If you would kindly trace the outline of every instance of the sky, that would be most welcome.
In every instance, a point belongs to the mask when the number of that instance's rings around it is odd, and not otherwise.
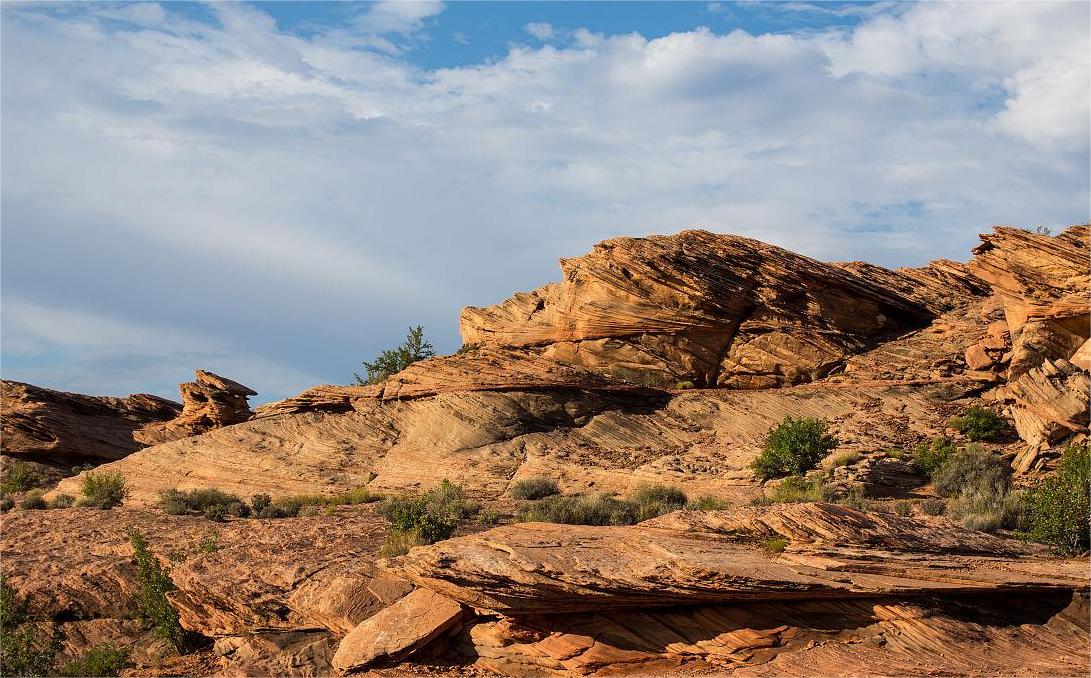
[[[360,362],[401,341],[410,325],[422,324],[440,353],[459,348],[458,313],[466,305],[489,305],[559,278],[558,258],[582,255],[601,239],[703,228],[753,237],[824,260],[865,260],[892,267],[921,265],[937,257],[967,260],[979,234],[995,224],[1059,227],[1088,220],[1090,194],[1089,3],[524,2],[230,3],[3,3],[0,7],[0,367],[3,377],[74,392],[114,395],[147,392],[178,399],[177,385],[202,367],[257,389],[259,403],[286,397],[318,383],[349,383]]]

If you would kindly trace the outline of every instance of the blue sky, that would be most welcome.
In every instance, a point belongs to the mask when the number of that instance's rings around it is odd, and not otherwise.
[[[3,3],[2,78],[2,250],[2,376],[77,392],[116,394],[144,391],[172,397],[195,368],[211,369],[258,389],[258,401],[280,398],[319,383],[347,383],[360,361],[401,340],[408,325],[422,323],[441,352],[458,348],[458,312],[559,278],[558,257],[579,255],[604,238],[703,228],[755,237],[822,259],[862,259],[890,266],[920,265],[937,256],[966,260],[978,234],[993,224],[1060,226],[1087,220],[1089,196],[1088,7],[1087,3],[432,3]]]

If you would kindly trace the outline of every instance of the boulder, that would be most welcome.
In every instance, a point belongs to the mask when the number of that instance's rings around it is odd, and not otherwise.
[[[343,672],[354,672],[365,668],[379,660],[389,661],[403,659],[449,630],[463,618],[463,609],[460,604],[429,589],[418,589],[361,623],[342,639],[332,660],[332,667]]]
[[[183,400],[183,411],[173,424],[177,426],[189,426],[208,429],[239,423],[248,420],[252,415],[247,399],[258,393],[237,382],[203,370],[195,370],[196,381],[179,384]]]

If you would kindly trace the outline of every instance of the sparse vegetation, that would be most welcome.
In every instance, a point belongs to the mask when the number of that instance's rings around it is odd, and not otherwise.
[[[929,442],[918,445],[914,453],[914,460],[918,469],[928,477],[932,478],[956,450],[954,441],[948,437],[942,436],[934,438]]]
[[[763,451],[750,466],[760,480],[789,475],[801,475],[814,468],[817,463],[839,444],[837,439],[828,433],[828,424],[824,420],[806,417],[797,419],[788,416],[769,432]]]
[[[118,648],[108,644],[100,644],[92,647],[80,658],[66,664],[59,670],[58,675],[75,678],[105,678],[118,676],[122,670],[131,666],[130,657],[130,652],[128,648]]]
[[[12,465],[10,470],[0,483],[0,492],[6,493],[23,492],[36,488],[42,481],[42,477],[33,467],[26,463],[21,461],[17,461]]]
[[[628,498],[629,502],[636,506],[638,522],[651,519],[667,513],[685,508],[688,501],[687,495],[680,489],[674,486],[662,484],[640,485]]]
[[[402,497],[385,499],[377,512],[391,523],[391,532],[383,549],[385,556],[400,555],[413,545],[429,544],[449,538],[456,530],[460,521],[480,512],[480,505],[467,498],[462,487],[445,479],[434,489],[418,497]]]
[[[272,501],[270,494],[259,493],[252,496],[251,501],[251,506],[252,510],[255,515],[260,514],[267,506],[271,505]]]
[[[34,489],[27,492],[22,498],[18,506],[24,510],[41,510],[47,508],[47,504],[43,497],[45,493],[42,489]]]
[[[780,553],[784,551],[789,544],[789,540],[782,536],[774,536],[765,540],[762,545],[765,550],[771,553]]]
[[[1055,473],[1040,482],[1025,494],[1025,522],[1028,536],[1034,540],[1052,545],[1061,554],[1077,554],[1087,551],[1090,545],[1089,526],[1091,519],[1091,506],[1088,501],[1091,494],[1091,448],[1086,445],[1070,445],[1063,453]]]
[[[945,513],[947,506],[947,501],[943,499],[928,499],[920,503],[920,508],[923,514],[936,516]]]
[[[689,502],[686,506],[687,509],[692,510],[701,511],[722,510],[730,508],[732,504],[718,497],[711,495],[703,495],[694,500]]]
[[[606,494],[597,495],[560,495],[548,497],[522,507],[517,514],[516,520],[520,522],[544,522],[585,525],[630,525],[636,523],[638,518],[638,507],[633,503],[617,499]]]
[[[552,479],[541,477],[536,477],[518,481],[511,486],[510,494],[513,498],[523,500],[535,500],[554,495],[559,494],[560,490],[556,481]]]
[[[624,367],[614,367],[607,371],[609,375],[617,379],[639,386],[661,389],[671,389],[678,383],[675,377],[668,372],[651,369],[636,369]]]
[[[1018,526],[1022,513],[1022,498],[1020,493],[1011,493],[1011,469],[999,459],[978,445],[969,446],[951,455],[933,476],[933,481],[936,491],[942,496],[950,498],[945,512],[968,529],[992,532],[1001,528],[1013,528]]]
[[[904,517],[909,517],[912,513],[912,506],[910,502],[902,500],[894,502],[893,508],[894,514]]]
[[[395,348],[383,351],[377,356],[374,362],[362,362],[366,372],[366,379],[355,372],[354,377],[356,385],[368,385],[380,383],[389,377],[407,368],[413,363],[435,356],[434,348],[431,343],[424,339],[422,326],[418,326],[409,328],[406,340],[403,344]]]
[[[12,510],[15,505],[14,499],[8,496],[0,496],[0,513],[6,512]]]
[[[81,504],[103,509],[109,509],[121,504],[128,495],[128,491],[124,477],[120,472],[108,471],[97,471],[84,474],[81,486],[81,493],[85,501]]]
[[[137,572],[137,577],[141,587],[138,597],[138,602],[145,620],[160,638],[171,644],[179,653],[186,653],[191,643],[191,636],[180,625],[178,612],[169,603],[166,594],[175,588],[168,571],[150,551],[147,540],[135,530],[130,536]]]
[[[249,507],[236,495],[212,488],[206,488],[187,491],[172,489],[162,492],[160,496],[160,505],[167,514],[174,515],[201,514],[211,521],[222,522],[227,516],[246,517],[251,513]]]
[[[963,435],[969,440],[974,442],[994,440],[1000,437],[1005,431],[1007,427],[1006,421],[990,409],[977,406],[971,406],[966,409],[960,417],[951,418],[948,422],[948,426]]]
[[[75,502],[75,498],[70,495],[61,493],[52,498],[47,504],[47,508],[52,509],[58,509],[67,508],[73,506]]]
[[[60,648],[59,638],[55,634],[51,636],[43,633],[27,622],[25,607],[19,600],[15,590],[4,578],[0,576],[0,676],[50,676],[55,672],[56,658]]]
[[[850,466],[860,460],[861,456],[859,452],[853,451],[845,451],[831,457],[827,463],[827,467],[832,470],[832,469],[844,466]]]
[[[844,496],[838,499],[836,503],[861,511],[865,511],[869,509],[869,503],[866,498],[865,493],[862,487],[858,485],[854,485],[848,490]]]
[[[793,503],[826,501],[830,500],[830,494],[823,481],[822,477],[818,475],[808,476],[802,476],[797,475],[785,478],[774,487],[769,496],[770,500],[774,503]]]

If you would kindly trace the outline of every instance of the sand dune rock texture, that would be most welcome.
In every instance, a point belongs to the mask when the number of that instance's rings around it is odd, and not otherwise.
[[[123,475],[130,493],[121,508],[9,512],[3,516],[0,568],[30,605],[60,628],[71,657],[105,638],[125,643],[163,675],[633,675],[1085,675],[1088,669],[1088,573],[1085,559],[1060,559],[1034,544],[962,529],[946,517],[819,503],[762,505],[774,483],[760,483],[750,468],[771,428],[788,416],[824,418],[853,464],[829,471],[831,487],[865,488],[870,498],[932,492],[905,452],[938,435],[954,435],[948,420],[976,404],[1004,414],[1014,429],[986,447],[1025,480],[1050,472],[1062,444],[1088,436],[1091,305],[1088,226],[1073,226],[1055,237],[1002,226],[984,235],[967,264],[947,260],[897,271],[861,262],[824,263],[750,239],[701,231],[604,241],[584,256],[561,260],[562,281],[461,313],[462,350],[419,362],[371,387],[326,385],[250,410],[248,387],[205,371],[181,388],[183,405],[148,396],[113,399],[66,394],[4,381],[4,456],[71,466],[86,460]],[[428,491],[447,478],[511,522],[513,483],[544,475],[567,493],[627,493],[644,483],[667,483],[719,498],[726,510],[678,511],[631,526],[463,523],[454,537],[389,559],[379,555],[389,525],[372,504],[332,507],[293,519],[246,518],[214,523],[196,515],[166,516],[156,504],[165,489],[215,488],[241,496],[329,495],[361,487],[391,496]],[[128,539],[132,529],[145,534],[176,588],[167,595],[184,628],[207,641],[189,664],[156,665],[163,652],[134,619],[137,582]],[[45,498],[78,494],[84,475],[64,479]]]

